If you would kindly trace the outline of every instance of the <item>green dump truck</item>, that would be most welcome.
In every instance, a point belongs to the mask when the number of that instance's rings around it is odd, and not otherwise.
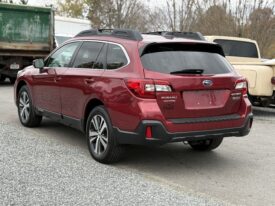
[[[52,8],[38,7],[0,3],[0,81],[9,78],[12,83],[16,80],[17,72],[27,66],[32,64],[33,59],[38,58],[44,58],[54,47],[54,12]]]

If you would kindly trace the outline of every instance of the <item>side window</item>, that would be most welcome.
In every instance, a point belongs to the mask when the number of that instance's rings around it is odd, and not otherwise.
[[[107,48],[107,44],[104,44],[103,48],[101,49],[100,54],[99,54],[95,64],[94,64],[93,68],[98,69],[105,69],[106,67],[106,56]]]
[[[72,67],[79,68],[93,68],[93,66],[100,52],[103,45],[103,43],[93,42],[84,42],[77,55],[75,59],[74,66]]]
[[[80,43],[78,42],[73,42],[75,43],[70,43],[65,45],[59,49],[48,58],[46,62],[46,67],[68,67],[72,58],[73,55]]]
[[[121,47],[117,45],[111,44],[110,43],[108,47],[107,58],[107,69],[116,69],[123,66],[127,64],[127,59]]]

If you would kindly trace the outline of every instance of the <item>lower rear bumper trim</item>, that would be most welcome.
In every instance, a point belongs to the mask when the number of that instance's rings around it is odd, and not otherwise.
[[[173,123],[178,124],[196,123],[209,122],[223,121],[234,120],[240,119],[242,117],[238,114],[233,114],[229,115],[218,116],[210,117],[194,118],[188,118],[172,119],[167,119]]]
[[[130,132],[122,131],[119,129],[114,127],[114,133],[116,137],[119,144],[136,144],[140,145],[153,144],[163,144],[171,142],[189,141],[225,137],[229,137],[233,136],[238,137],[247,135],[250,131],[251,124],[253,120],[253,115],[251,112],[246,118],[243,125],[241,127],[233,128],[227,128],[215,130],[201,131],[178,133],[169,133],[160,121],[150,120],[142,120],[135,132]],[[145,131],[147,126],[151,126],[152,128],[154,138],[150,139],[145,139]]]

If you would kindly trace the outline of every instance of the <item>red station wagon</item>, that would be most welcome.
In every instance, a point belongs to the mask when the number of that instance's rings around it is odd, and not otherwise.
[[[247,82],[242,76],[238,75],[225,58],[222,48],[217,44],[204,41],[179,38],[172,35],[162,35],[144,34],[131,30],[113,29],[115,30],[88,30],[82,32],[53,51],[45,60],[39,59],[34,61],[33,66],[27,67],[19,73],[15,85],[15,101],[18,108],[19,119],[25,127],[34,127],[40,124],[43,116],[47,117],[69,126],[79,129],[86,134],[89,151],[94,159],[103,163],[118,161],[125,148],[125,145],[134,144],[144,145],[151,144],[162,144],[172,142],[188,142],[193,149],[207,151],[217,148],[221,143],[224,137],[233,136],[244,136],[249,133],[252,123],[253,117],[250,103],[247,96]]]

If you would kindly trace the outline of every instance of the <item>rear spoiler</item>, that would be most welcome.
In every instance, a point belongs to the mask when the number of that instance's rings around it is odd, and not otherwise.
[[[140,56],[145,55],[143,54],[147,53],[148,49],[153,49],[154,46],[172,46],[176,48],[177,49],[184,51],[200,51],[212,53],[216,53],[221,55],[221,56],[225,57],[225,55],[222,48],[219,44],[206,42],[191,42],[193,43],[187,42],[163,42],[159,43],[153,42],[142,46],[139,50],[139,52]],[[181,47],[184,45],[186,45],[186,47]],[[187,46],[188,45],[190,46]]]

